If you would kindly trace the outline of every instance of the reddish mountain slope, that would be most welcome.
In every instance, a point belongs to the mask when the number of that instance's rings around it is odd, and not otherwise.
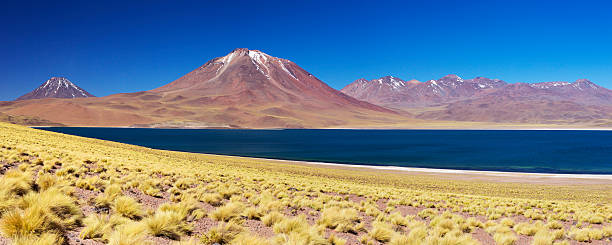
[[[181,96],[190,98],[189,102],[195,104],[240,105],[246,104],[251,105],[255,104],[259,106],[267,104],[274,105],[281,105],[286,104],[303,107],[307,109],[356,108],[385,112],[392,112],[389,110],[372,104],[357,100],[330,87],[291,61],[270,56],[258,50],[237,49],[225,56],[213,59],[197,69],[167,85],[151,91],[158,93],[165,97],[172,97]]]
[[[94,96],[71,82],[67,79],[63,77],[52,77],[40,86],[34,90],[16,99],[17,100],[39,99],[48,98],[75,98],[94,97]]]

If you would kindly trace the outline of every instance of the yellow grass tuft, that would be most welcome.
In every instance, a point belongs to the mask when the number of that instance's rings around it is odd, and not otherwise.
[[[322,211],[321,217],[318,223],[328,228],[333,229],[339,232],[347,232],[356,233],[355,222],[358,222],[360,218],[357,210],[348,208],[330,207],[332,208],[327,208]]]
[[[277,211],[272,211],[274,212],[271,212],[262,217],[262,219],[261,219],[264,225],[269,226],[271,226],[285,219],[284,215]]]
[[[237,218],[238,218],[241,213],[244,209],[244,204],[243,204],[239,202],[231,202],[227,204],[216,209],[211,213],[210,212],[210,217],[218,221],[221,221],[226,222],[232,219]]]
[[[130,197],[124,196],[120,196],[115,199],[112,206],[112,211],[124,217],[132,219],[139,219],[143,217],[144,213],[140,205],[137,201]]]
[[[201,239],[204,244],[228,244],[237,237],[240,233],[244,231],[244,228],[238,224],[234,221],[231,221],[227,223],[221,223],[216,227],[213,228],[203,235]]]
[[[131,222],[118,226],[110,235],[108,245],[124,245],[141,244],[145,244],[145,237],[147,229],[147,225],[142,223],[136,222]]]
[[[155,236],[161,236],[176,240],[180,238],[183,235],[192,230],[192,226],[183,220],[186,217],[179,213],[172,211],[158,211],[151,217],[147,218],[143,221],[148,228],[150,233]]]
[[[373,229],[368,233],[371,238],[377,241],[382,242],[389,242],[394,234],[394,232],[391,225],[389,224],[384,223],[380,222],[374,222],[372,226],[373,226]]]

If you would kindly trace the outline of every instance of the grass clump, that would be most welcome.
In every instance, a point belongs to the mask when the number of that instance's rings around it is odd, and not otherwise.
[[[223,197],[221,194],[217,193],[207,193],[201,196],[200,200],[213,206],[220,206],[223,202]]]
[[[151,217],[147,218],[143,220],[147,227],[150,233],[155,236],[160,236],[169,238],[174,240],[178,240],[182,236],[192,231],[192,226],[185,221],[185,216],[182,214],[174,211],[168,210],[159,210]]]
[[[65,231],[80,225],[82,217],[81,211],[76,205],[73,199],[57,189],[53,188],[40,192],[36,192],[28,191],[27,194],[20,199],[17,206],[9,212],[4,213],[0,221],[0,230],[4,236],[14,239],[16,241],[31,240],[31,236],[40,236],[44,234],[54,234],[62,238]]]
[[[233,219],[232,221],[225,223],[221,223],[216,227],[213,228],[203,235],[201,239],[204,244],[228,244],[237,237],[240,233],[244,231],[244,228],[240,224],[236,223]]]
[[[210,217],[218,221],[221,221],[226,222],[232,219],[238,218],[243,210],[244,210],[244,204],[243,204],[239,202],[231,202],[227,204],[216,209],[211,213],[210,212]]]
[[[522,235],[533,236],[539,231],[544,228],[541,222],[537,222],[532,224],[524,222],[522,223],[518,223],[514,228],[516,232]]]
[[[140,205],[137,201],[130,197],[124,196],[120,196],[115,199],[113,203],[112,208],[113,212],[127,218],[134,219],[139,219],[143,217],[144,213]]]
[[[121,195],[122,189],[120,185],[116,184],[111,184],[105,189],[103,193],[98,195],[95,199],[95,206],[108,209],[113,203],[116,198]]]
[[[389,224],[384,223],[380,222],[375,222],[372,224],[373,228],[369,233],[368,233],[371,238],[377,241],[385,243],[385,242],[389,242],[394,234],[394,230],[393,230],[391,225]]]
[[[109,240],[108,244],[113,245],[123,245],[142,244],[146,244],[145,240],[147,232],[147,225],[139,222],[128,222],[128,223],[118,226],[115,229],[110,235],[108,240]]]
[[[107,214],[91,214],[84,219],[83,222],[85,226],[79,235],[83,239],[92,239],[104,242],[107,242],[118,227],[122,227],[127,224],[130,224],[132,221],[128,218],[115,214],[111,215]],[[144,228],[141,224],[140,228]]]
[[[425,209],[421,211],[416,215],[424,219],[429,218],[435,217],[438,213],[437,210],[433,209]]]
[[[339,232],[347,232],[356,233],[355,222],[359,221],[358,211],[354,209],[346,208],[332,207],[323,210],[321,214],[321,219],[317,222],[327,228],[334,229]]]
[[[271,226],[285,219],[284,215],[277,211],[273,211],[263,216],[261,220],[262,220],[263,224],[267,226]]]
[[[518,238],[514,233],[510,231],[511,232],[498,232],[493,235],[493,238],[496,243],[500,245],[513,245],[517,243]]]

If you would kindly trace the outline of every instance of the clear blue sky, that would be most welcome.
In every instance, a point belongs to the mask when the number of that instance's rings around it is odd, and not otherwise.
[[[456,1],[305,1],[191,1],[130,1],[123,2],[59,1],[5,1],[0,12],[0,73],[0,100],[11,100],[35,88],[52,76],[65,76],[93,94],[101,96],[122,92],[132,92],[152,89],[172,81],[215,57],[222,56],[239,47],[261,50],[273,56],[290,59],[333,87],[339,89],[357,78],[371,79],[390,74],[405,79],[429,80],[453,73],[465,78],[480,76],[503,79],[509,82],[570,81],[585,78],[612,89],[612,4],[605,1]]]

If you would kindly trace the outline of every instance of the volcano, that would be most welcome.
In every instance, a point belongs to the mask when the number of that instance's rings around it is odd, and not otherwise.
[[[260,51],[241,48],[233,51],[225,56],[213,59],[202,66],[171,83],[151,91],[171,98],[186,97],[191,98],[190,103],[195,105],[200,104],[261,106],[267,105],[297,107],[307,110],[331,109],[338,108],[365,109],[382,112],[393,113],[388,109],[355,99],[330,87],[320,80],[294,63],[286,59],[273,57]]]
[[[79,87],[64,77],[51,77],[51,78],[34,90],[16,99],[17,100],[37,99],[50,98],[76,98],[95,97],[83,89]]]

